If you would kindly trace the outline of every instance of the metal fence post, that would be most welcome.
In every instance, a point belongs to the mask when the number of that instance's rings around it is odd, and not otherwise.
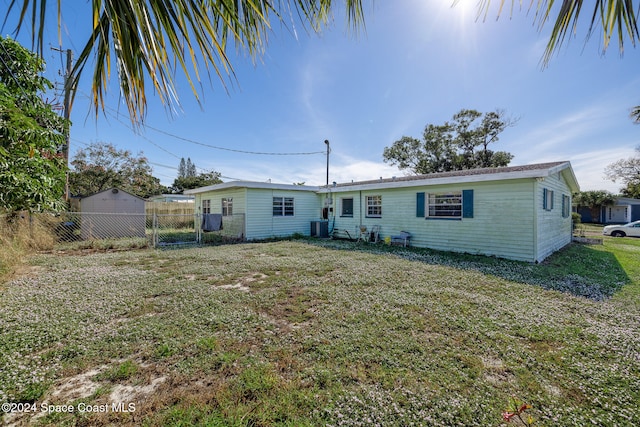
[[[152,245],[155,249],[156,248],[158,243],[158,220],[157,213],[155,212],[153,213],[152,230]]]

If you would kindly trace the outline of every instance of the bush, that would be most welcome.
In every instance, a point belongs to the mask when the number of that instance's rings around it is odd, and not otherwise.
[[[573,212],[572,215],[572,222],[574,226],[581,223],[581,214],[577,213],[578,212]]]

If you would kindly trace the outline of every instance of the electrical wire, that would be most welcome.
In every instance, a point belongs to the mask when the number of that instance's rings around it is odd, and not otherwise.
[[[259,155],[284,156],[293,156],[310,155],[325,154],[325,151],[307,152],[262,152],[252,151],[233,149],[222,147],[204,143],[179,136],[154,127],[146,124],[144,126],[159,133],[190,143],[214,149],[244,154]]]

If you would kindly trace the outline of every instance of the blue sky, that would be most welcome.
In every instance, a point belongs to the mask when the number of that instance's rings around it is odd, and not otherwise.
[[[603,169],[611,162],[634,155],[634,148],[640,144],[640,127],[629,119],[630,108],[640,104],[639,52],[629,45],[622,58],[615,44],[603,56],[598,32],[585,44],[583,31],[563,47],[544,70],[541,61],[551,25],[539,31],[526,11],[505,12],[497,21],[493,9],[485,21],[475,21],[474,1],[469,0],[451,9],[449,0],[405,0],[391,2],[381,1],[366,5],[366,32],[355,36],[348,31],[345,19],[337,12],[332,23],[319,34],[310,34],[299,28],[275,26],[265,54],[255,63],[243,53],[230,52],[237,79],[227,81],[228,93],[216,78],[203,82],[203,100],[199,106],[184,81],[179,82],[181,110],[173,114],[161,105],[158,97],[149,93],[148,127],[137,133],[132,131],[125,106],[119,101],[114,74],[106,112],[96,119],[86,98],[91,89],[86,78],[81,82],[72,113],[71,153],[95,141],[111,142],[119,148],[144,153],[154,167],[154,173],[166,186],[174,182],[180,157],[190,157],[199,169],[220,171],[226,181],[234,179],[320,185],[325,183],[326,159],[324,154],[297,156],[248,154],[212,148],[205,145],[251,152],[325,152],[324,139],[331,141],[330,181],[342,182],[406,175],[382,161],[382,150],[403,136],[420,137],[426,124],[441,124],[464,107],[486,112],[499,108],[520,121],[503,133],[493,148],[513,153],[512,165],[565,160],[571,161],[582,190],[607,189],[615,193],[622,185],[603,178]],[[79,52],[90,25],[89,4],[62,11],[67,30],[63,32],[63,48]],[[49,78],[60,81],[61,54],[50,50],[46,57]],[[51,46],[58,46],[56,30],[53,25],[48,31]],[[25,31],[18,39],[29,48],[30,42]],[[6,25],[3,33],[10,34],[11,25]]]

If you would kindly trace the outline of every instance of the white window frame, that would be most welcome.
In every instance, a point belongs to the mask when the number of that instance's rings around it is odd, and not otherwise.
[[[202,214],[210,214],[211,212],[211,200],[209,199],[203,199],[201,203],[201,206]]]
[[[290,217],[295,216],[295,201],[293,197],[278,197],[274,196],[273,199],[273,209],[272,207],[273,216],[276,217],[282,216],[283,217]]]
[[[222,198],[221,201],[221,211],[223,216],[232,216],[233,214],[233,198]]]
[[[554,206],[554,191],[546,188],[544,188],[543,191],[543,209],[547,211],[549,211],[553,210]]]
[[[351,198],[341,198],[341,217],[353,217],[354,215],[354,200],[351,196]],[[345,207],[344,203],[347,199],[351,201],[351,212],[349,213],[345,213]]]
[[[366,218],[382,218],[382,195],[370,195],[366,197]]]
[[[567,218],[571,216],[571,200],[570,196],[562,194],[563,200],[563,210],[562,214],[563,218]]]
[[[461,219],[463,216],[463,212],[462,191],[454,191],[456,192],[436,193],[430,193],[426,195],[426,204],[425,213],[427,218],[457,219]]]

